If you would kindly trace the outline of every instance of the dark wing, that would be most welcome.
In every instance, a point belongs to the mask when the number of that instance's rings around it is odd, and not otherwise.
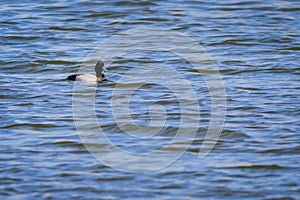
[[[71,75],[67,77],[67,80],[70,80],[75,81],[77,76],[81,74],[73,74],[75,75]]]

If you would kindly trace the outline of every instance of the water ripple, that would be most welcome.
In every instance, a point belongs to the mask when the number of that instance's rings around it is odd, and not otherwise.
[[[0,196],[4,199],[58,199],[62,198],[87,199],[274,199],[299,199],[299,178],[297,174],[299,166],[299,90],[299,56],[299,35],[300,5],[298,1],[290,0],[263,1],[249,0],[209,1],[118,1],[55,1],[39,3],[31,1],[21,2],[0,1],[0,50],[0,87],[1,131]],[[159,80],[154,83],[145,78],[129,83],[119,83],[120,78],[134,68],[163,65],[174,69],[190,81],[200,107],[200,115],[198,131],[195,139],[187,138],[164,150],[175,153],[185,150],[186,143],[192,143],[182,157],[170,166],[161,170],[147,174],[135,174],[117,171],[94,158],[85,147],[91,147],[105,153],[111,148],[108,144],[92,141],[85,145],[79,136],[73,120],[72,99],[74,82],[64,81],[69,74],[77,73],[82,61],[99,43],[120,32],[141,27],[143,24],[189,34],[199,44],[203,46],[218,66],[226,87],[227,113],[223,131],[218,141],[210,140],[205,142],[217,142],[212,152],[204,159],[198,159],[199,149],[208,149],[208,144],[203,143],[210,122],[212,101],[203,74],[215,74],[216,70],[203,65],[203,70],[195,70],[191,64],[171,53],[137,50],[126,52],[107,67],[108,82],[90,86],[87,91],[96,93],[95,111],[101,126],[110,142],[130,153],[150,153],[161,148],[172,140],[180,127],[181,114],[186,114],[191,122],[199,115],[190,110],[183,112],[176,96],[169,89],[162,86]],[[149,126],[149,109],[154,103],[163,106],[168,113],[166,126],[151,139],[133,137],[122,130],[113,118],[111,109],[112,92],[117,85],[122,91],[136,89],[130,106],[133,122],[146,127],[142,136],[159,126]],[[121,119],[122,125],[129,128],[135,125],[126,119]],[[98,126],[92,124],[89,130],[98,133]],[[167,74],[160,74],[165,80],[171,77]],[[162,113],[158,112],[153,117],[161,117]],[[85,66],[93,71],[93,64]],[[117,42],[113,46],[123,48]],[[189,96],[183,102],[189,102]]]

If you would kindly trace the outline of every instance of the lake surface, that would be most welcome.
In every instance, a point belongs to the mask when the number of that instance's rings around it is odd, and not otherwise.
[[[247,0],[207,1],[134,1],[130,3],[118,0],[106,2],[69,1],[31,1],[1,1],[0,6],[0,36],[1,40],[0,69],[1,134],[0,157],[0,199],[203,199],[300,199],[299,163],[300,141],[300,2],[296,0],[254,1]],[[143,42],[149,32],[145,27],[168,33],[179,33],[187,35],[198,45],[204,48],[217,68],[198,64],[200,71],[188,60],[173,53],[176,49],[163,49],[167,43],[176,44],[174,37],[170,36],[170,40],[154,35],[155,49],[139,50],[129,41],[132,46],[113,60],[109,60],[101,53],[97,59],[103,59],[106,65],[108,81],[97,84],[88,84],[66,81],[66,77],[83,69],[92,73],[96,59],[89,54],[105,41],[111,42],[115,49],[122,51],[126,46],[128,31],[145,29],[145,38],[140,35],[135,40]],[[220,136],[209,141],[204,138],[210,125],[214,103],[211,96],[216,85],[222,87],[222,82],[215,81],[215,86],[210,88],[205,75],[218,73],[222,75],[226,96],[226,118],[222,128]],[[118,153],[111,154],[111,146],[105,142],[105,138],[128,154],[144,156],[145,161],[134,162]],[[161,151],[165,154],[151,163],[150,155],[167,145],[177,135],[181,136],[174,145]],[[199,159],[199,151],[206,141],[213,143],[217,142],[206,157]],[[183,83],[189,83],[194,95],[184,95],[188,86]],[[74,118],[84,119],[85,126],[81,126]],[[124,105],[125,96],[131,93],[128,105]],[[196,136],[188,137],[191,130],[196,128]],[[129,108],[131,122],[127,116],[123,108]],[[94,105],[95,110],[89,114],[90,105]],[[112,166],[107,161],[112,159],[117,165]],[[89,119],[96,115],[96,124]],[[122,36],[120,41],[110,37]],[[199,106],[199,113],[195,112],[194,106]],[[193,106],[182,109],[182,105]],[[184,131],[177,133],[183,125]],[[173,161],[164,167],[166,161]],[[106,137],[101,136],[99,129]],[[176,78],[175,73],[182,77]],[[132,136],[125,131],[131,131]]]

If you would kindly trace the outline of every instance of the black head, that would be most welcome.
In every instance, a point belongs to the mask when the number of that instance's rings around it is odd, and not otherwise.
[[[95,71],[97,78],[100,78],[102,75],[104,64],[102,61],[98,61],[95,66]]]

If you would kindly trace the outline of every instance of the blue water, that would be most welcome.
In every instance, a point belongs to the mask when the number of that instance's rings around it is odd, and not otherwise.
[[[67,1],[4,1],[0,2],[0,92],[1,125],[0,166],[0,199],[209,199],[300,199],[299,179],[300,85],[300,2],[296,0],[254,1],[247,0],[207,1],[134,1],[130,3],[117,0],[108,2]],[[107,144],[95,141],[87,146],[74,123],[74,82],[66,81],[66,77],[77,72],[84,65],[93,72],[94,58],[83,64],[96,46],[116,35],[120,35],[124,32],[145,27],[151,27],[158,30],[175,31],[187,35],[204,48],[218,68],[224,82],[226,97],[226,116],[221,135],[213,149],[205,158],[199,158],[199,152],[211,119],[212,101],[204,76],[208,73],[216,73],[215,69],[210,68],[199,73],[189,62],[171,52],[161,51],[129,51],[114,60],[105,60],[107,69],[106,76],[110,80],[99,84],[81,85],[84,90],[90,90],[94,95],[97,120],[111,142],[130,153],[145,154],[145,165],[150,164],[147,155],[170,142],[181,125],[180,121],[183,113],[191,121],[199,120],[195,138],[181,138],[181,142],[166,151],[176,153],[184,151],[181,157],[162,169],[143,173],[133,173],[143,171],[139,164],[135,165],[125,157],[114,157],[123,164],[118,169],[98,160],[88,150],[91,146],[102,155],[110,155]],[[159,81],[173,80],[167,71],[152,77],[134,76],[130,85],[119,81],[132,69],[141,69],[161,65],[174,69],[192,84],[200,109],[200,119],[195,113],[180,110],[180,101],[173,92]],[[152,114],[156,123],[160,123],[167,113],[165,127],[158,132],[155,138],[132,137],[124,132],[113,117],[111,104],[113,93],[118,83],[120,93],[137,87],[130,103],[130,113],[135,125],[149,127],[150,121],[149,108],[154,105]],[[156,126],[134,132],[139,136],[151,135]],[[132,129],[132,124],[117,111],[124,129]],[[99,129],[92,124],[86,127],[95,135]],[[166,41],[156,36],[155,41],[164,46]],[[116,40],[114,44],[117,49],[125,48]],[[91,102],[83,101],[83,111]],[[181,91],[185,89],[181,84],[174,85]]]

